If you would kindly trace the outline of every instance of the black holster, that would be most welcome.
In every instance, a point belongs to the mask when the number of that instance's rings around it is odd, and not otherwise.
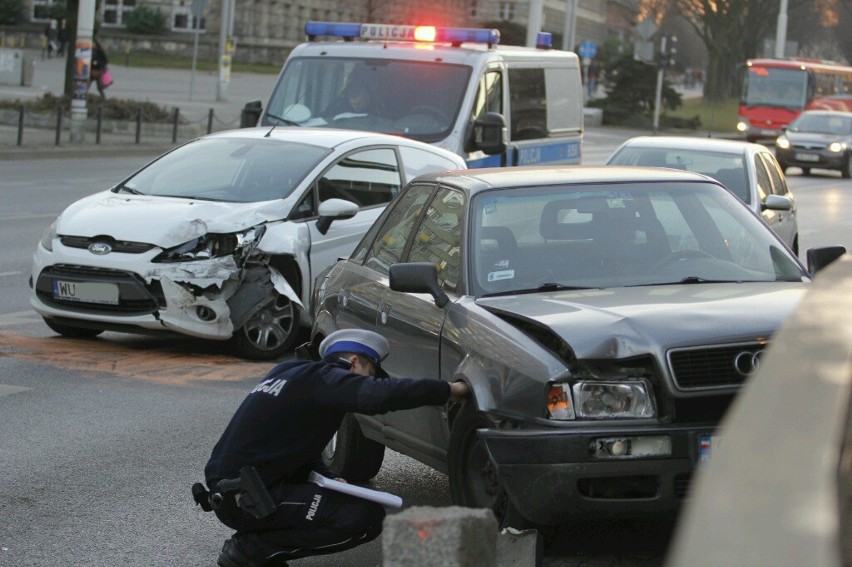
[[[192,493],[195,501],[203,510],[208,511],[218,509],[226,495],[232,495],[238,507],[257,519],[262,519],[272,514],[275,510],[275,504],[255,467],[247,466],[240,469],[240,477],[233,479],[226,479],[217,481],[210,492],[200,483],[193,484]]]

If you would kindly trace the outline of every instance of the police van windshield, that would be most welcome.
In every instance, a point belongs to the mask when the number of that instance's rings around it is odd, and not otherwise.
[[[471,67],[443,63],[347,58],[294,58],[288,62],[262,120],[263,126],[276,124],[353,129],[395,134],[430,143],[436,142],[448,136],[459,112],[471,73]]]

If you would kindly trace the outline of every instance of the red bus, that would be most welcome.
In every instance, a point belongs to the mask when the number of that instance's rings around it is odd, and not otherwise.
[[[751,142],[763,138],[773,138],[779,135],[782,127],[787,125],[804,110],[839,110],[852,111],[852,68],[835,63],[811,59],[793,58],[789,59],[753,59],[746,62],[742,76],[742,82],[737,129]]]

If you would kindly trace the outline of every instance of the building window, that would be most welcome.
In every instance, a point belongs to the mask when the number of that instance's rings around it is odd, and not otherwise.
[[[45,23],[51,20],[50,16],[52,5],[60,3],[53,0],[32,0],[31,9],[32,10],[31,17],[31,21]]]
[[[471,0],[469,4],[469,16],[475,19],[478,15],[478,4],[477,0]]]
[[[515,21],[515,2],[508,1],[510,2],[500,2],[497,7],[498,10],[497,17],[498,20],[509,21]]]
[[[206,30],[206,18],[202,17],[199,22],[198,19],[193,17],[190,0],[174,0],[171,21],[171,27],[172,31],[195,31],[197,26],[200,31]]]
[[[136,8],[136,0],[104,0],[101,11],[101,22],[104,26],[115,27],[119,27],[124,25],[123,20],[126,16]]]

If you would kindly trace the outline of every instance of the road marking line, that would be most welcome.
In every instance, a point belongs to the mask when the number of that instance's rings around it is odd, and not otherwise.
[[[11,271],[9,272],[0,272],[0,277],[4,277],[18,275],[23,275],[24,273],[25,272],[17,271]]]
[[[0,384],[0,397],[2,397],[19,393],[30,390],[30,388],[21,387],[9,385]]]
[[[21,311],[19,312],[10,313],[0,316],[0,327],[27,324],[37,321],[41,319],[39,315],[33,311]]]
[[[32,214],[10,215],[0,215],[0,221],[28,220],[33,220],[51,218],[56,218],[58,215],[58,213],[44,213],[42,214]]]

